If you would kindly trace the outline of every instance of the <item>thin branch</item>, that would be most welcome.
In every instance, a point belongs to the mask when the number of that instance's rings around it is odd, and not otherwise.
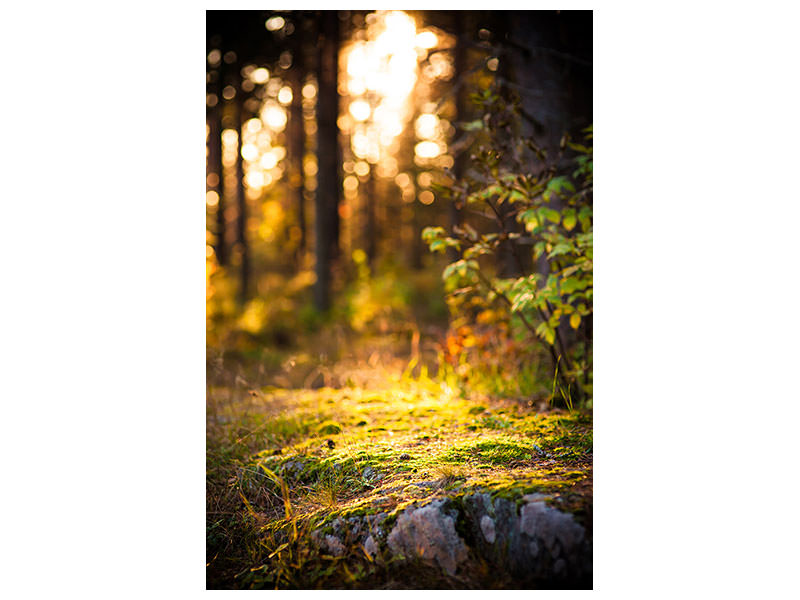
[[[559,348],[561,357],[563,360],[568,371],[572,371],[572,365],[566,352],[566,346],[558,330],[558,325],[554,329],[555,340]],[[505,224],[505,219],[491,200],[487,199],[486,202],[492,209],[503,233],[508,234]],[[525,271],[517,246],[510,238],[507,238],[520,273],[523,274]],[[547,310],[545,311],[536,306],[536,309],[543,321],[548,321],[553,312],[549,302],[546,302]],[[576,381],[579,393],[582,393],[580,383]],[[521,313],[518,314],[522,317]]]

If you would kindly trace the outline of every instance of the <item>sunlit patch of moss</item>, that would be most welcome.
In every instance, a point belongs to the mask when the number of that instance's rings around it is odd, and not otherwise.
[[[289,502],[296,527],[308,532],[324,523],[328,529],[336,518],[384,513],[390,516],[381,525],[389,529],[399,513],[413,504],[420,506],[437,498],[456,499],[480,491],[521,503],[524,494],[537,493],[591,518],[591,417],[580,413],[537,413],[511,403],[501,405],[483,398],[472,402],[428,381],[421,385],[409,380],[371,391],[358,388],[308,390],[262,389],[258,393],[235,397],[222,390],[213,391],[226,400],[209,412],[208,473],[215,490],[229,495],[225,510],[239,511],[241,531],[249,531],[246,544],[254,556],[265,557],[293,539],[294,549],[313,546],[307,538],[292,538],[292,521],[285,519],[285,500]],[[256,536],[253,528],[269,524],[270,530]],[[246,499],[256,516],[249,515],[242,499]],[[286,499],[277,480],[285,482]],[[354,557],[347,554],[348,566]],[[348,547],[348,554],[359,551]]]
[[[447,452],[441,459],[448,462],[463,463],[471,460],[484,462],[493,465],[500,465],[509,464],[515,461],[531,460],[534,450],[530,444],[511,438],[499,438],[487,440],[476,441],[458,445]]]
[[[477,424],[480,427],[491,429],[509,429],[512,425],[511,421],[500,417],[491,416],[487,416],[480,419]]]
[[[326,421],[319,425],[316,432],[320,435],[333,435],[341,433],[343,427],[338,423],[331,421]]]

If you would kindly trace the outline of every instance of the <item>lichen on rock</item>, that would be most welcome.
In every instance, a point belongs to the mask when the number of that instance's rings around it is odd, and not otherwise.
[[[447,499],[439,499],[419,508],[409,508],[398,516],[395,526],[388,535],[387,542],[390,550],[396,554],[406,557],[417,557],[429,561],[435,561],[446,572],[451,575],[455,574],[459,564],[467,559],[468,551],[463,539],[456,533],[454,517],[446,512]]]

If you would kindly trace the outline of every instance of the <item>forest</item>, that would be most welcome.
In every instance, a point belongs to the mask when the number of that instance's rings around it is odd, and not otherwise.
[[[208,589],[583,589],[592,588],[593,373],[593,21],[591,11],[206,11],[206,582]]]

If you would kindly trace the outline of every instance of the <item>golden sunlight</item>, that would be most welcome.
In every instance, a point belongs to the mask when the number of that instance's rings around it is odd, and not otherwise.
[[[434,142],[430,141],[425,141],[418,143],[415,147],[415,153],[418,157],[423,158],[434,158],[440,155],[440,149],[438,144]]]
[[[433,48],[437,45],[438,41],[436,34],[431,31],[424,31],[417,34],[415,39],[415,43],[417,47],[425,49],[429,49]]]
[[[371,113],[371,109],[369,103],[364,100],[355,100],[350,104],[349,111],[352,116],[358,121],[366,121],[369,117]]]
[[[265,68],[257,68],[250,73],[250,78],[254,83],[261,84],[266,83],[270,78],[269,71]]]
[[[289,86],[285,86],[280,89],[278,96],[278,100],[281,104],[286,105],[290,104],[293,98],[292,90]]]
[[[270,31],[275,31],[279,30],[284,27],[285,23],[284,18],[280,16],[273,16],[266,21],[265,24],[266,29]]]
[[[261,115],[263,121],[274,131],[279,132],[285,128],[287,121],[287,116],[285,111],[279,104],[272,102],[268,102],[263,107]]]
[[[390,153],[391,148],[396,139],[402,132],[412,113],[413,109],[409,100],[417,80],[418,65],[416,24],[412,18],[402,11],[377,11],[367,28],[367,39],[353,41],[345,51],[346,90],[350,97],[349,112],[355,123],[342,119],[343,130],[350,134],[352,152],[357,158],[365,159],[374,164]],[[427,35],[421,41],[429,43],[432,39]]]

